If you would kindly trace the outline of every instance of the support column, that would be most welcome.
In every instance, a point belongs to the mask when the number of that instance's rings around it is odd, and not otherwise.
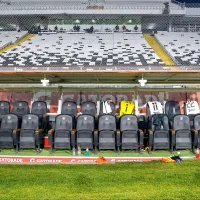
[[[61,85],[58,89],[59,95],[60,97],[58,101],[58,107],[57,114],[61,114],[62,105],[63,101],[63,90],[62,92],[63,88]]]
[[[139,115],[138,104],[138,89],[139,88],[135,87],[135,93],[134,97],[135,109],[135,115]]]

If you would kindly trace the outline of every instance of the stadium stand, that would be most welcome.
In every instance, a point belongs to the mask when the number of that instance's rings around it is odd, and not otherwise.
[[[199,33],[183,32],[157,32],[159,33],[155,35],[158,40],[177,64],[184,65],[200,65],[200,35]]]
[[[38,66],[47,65],[65,65],[69,66],[74,65],[119,65],[117,64],[126,65],[162,65],[164,64],[160,58],[156,54],[148,44],[144,38],[142,34],[127,34],[123,33],[101,34],[86,34],[88,33],[80,34],[65,34],[59,33],[57,34],[48,34],[38,35],[19,45],[13,49],[9,50],[5,52],[0,55],[1,60],[0,65],[3,66],[25,66],[34,65]]]
[[[23,31],[19,32],[15,31],[1,31],[0,34],[0,49],[2,49],[9,45],[14,43],[19,40],[23,37],[28,33],[27,31]]]

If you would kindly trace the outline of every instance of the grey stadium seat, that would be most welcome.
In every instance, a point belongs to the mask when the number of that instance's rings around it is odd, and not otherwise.
[[[55,125],[55,129],[52,129],[48,131],[48,135],[49,143],[51,146],[51,151],[52,153],[54,149],[71,149],[72,145],[74,148],[75,144],[75,135],[74,131],[72,136],[73,122],[73,117],[69,115],[65,115],[61,114],[56,117]]]
[[[40,148],[42,144],[43,145],[44,134],[44,130],[42,128],[42,124],[41,126],[40,120],[38,116],[33,114],[29,114],[22,117],[22,124],[20,134],[19,148],[21,149],[28,148],[34,148],[38,151],[36,152],[40,152]]]
[[[82,102],[81,109],[81,113],[84,114],[89,115],[96,116],[97,112],[96,105],[94,102],[90,102],[88,101],[83,103]]]
[[[150,129],[148,131],[148,137],[149,149],[149,153],[151,153],[151,149],[153,148],[154,150],[157,149],[166,149],[170,150],[170,140],[169,127],[169,123],[168,116],[164,114],[156,114],[151,117],[150,125]]]
[[[141,148],[143,144],[144,136],[143,131],[138,129],[138,120],[136,116],[134,115],[123,115],[120,119],[120,124],[121,140],[122,150],[125,149],[134,149],[139,150],[140,154],[141,152]]]
[[[78,116],[77,120],[76,131],[76,143],[77,147],[79,144],[81,148],[83,149],[90,148],[88,149],[93,149],[94,145],[94,130],[95,124],[94,117],[91,115],[87,115],[83,114],[83,115]]]
[[[192,140],[190,126],[190,121],[188,116],[184,115],[175,115],[173,121],[173,128],[171,137],[172,147],[171,151],[173,151],[174,147],[176,149],[192,149]]]
[[[0,122],[2,120],[3,116],[10,113],[10,103],[7,101],[0,101]]]
[[[99,145],[99,149],[111,149],[115,150],[117,145],[117,147],[119,151],[120,141],[120,133],[117,133],[116,130],[116,118],[112,115],[103,115],[99,117],[99,124],[98,128],[99,132],[99,139],[98,143]]]
[[[194,118],[194,123],[193,121],[194,127],[193,127],[194,129],[192,131],[193,145],[193,151],[195,147],[196,148],[200,148],[200,114],[196,115]]]
[[[48,111],[46,102],[42,101],[37,101],[33,102],[31,110],[31,114],[34,114],[38,116],[40,121],[41,121],[42,125],[42,128],[46,130],[47,130],[47,128],[49,120],[49,116],[47,115],[47,111]]]
[[[19,124],[17,115],[13,114],[6,114],[8,115],[4,115],[2,119],[0,133],[0,148],[15,148],[16,146],[16,151],[18,151],[19,132],[21,130],[17,129],[19,128]]]
[[[29,114],[29,107],[27,102],[23,101],[16,101],[18,102],[14,102],[13,107],[12,113],[16,114],[18,116],[19,120],[19,123],[21,127],[22,118],[24,115]]]
[[[179,103],[176,101],[170,100],[172,101],[167,101],[165,104],[165,114],[167,114],[169,119],[170,124],[170,128],[172,128],[172,124],[174,116],[178,114],[181,114],[180,107]]]
[[[69,101],[67,101],[62,104],[61,114],[70,115],[76,117],[77,115],[77,104],[75,102]]]

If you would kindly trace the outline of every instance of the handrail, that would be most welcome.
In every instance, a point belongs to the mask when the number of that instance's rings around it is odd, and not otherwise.
[[[18,7],[14,6],[12,7],[8,6],[10,7],[0,7],[0,10],[68,10],[66,9],[72,10],[70,9],[79,10],[87,10],[87,7],[85,6],[66,6],[26,6]],[[126,9],[130,10],[135,9],[146,9],[144,10],[152,9],[150,10],[157,9],[162,9],[165,7],[163,6],[145,6],[139,5],[141,6],[104,6],[104,10],[109,10]],[[174,6],[170,6],[170,9],[173,10],[179,10],[184,8],[182,6],[181,8]]]

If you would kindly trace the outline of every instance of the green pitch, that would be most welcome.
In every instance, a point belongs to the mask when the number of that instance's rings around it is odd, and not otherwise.
[[[159,161],[144,163],[121,163],[113,164],[91,165],[8,165],[0,165],[0,199],[5,200],[63,200],[67,199],[71,200],[91,200],[95,199],[110,200],[120,200],[124,199],[131,200],[135,199],[140,200],[159,200],[163,199],[170,200],[187,200],[199,199],[200,195],[200,160],[187,160],[180,163],[163,163]]]
[[[90,151],[90,156],[100,156],[113,157],[117,156],[124,157],[168,157],[173,155],[169,152],[171,151],[160,150],[152,151],[152,154],[148,154],[147,150],[142,152],[144,153],[140,154],[135,150],[131,151],[121,151],[119,155],[114,151],[110,150],[104,150],[102,151],[97,151],[99,152],[95,155],[93,151]],[[52,154],[51,155],[49,149],[43,149],[38,155],[35,150],[21,150],[16,154],[14,150],[3,149],[2,151],[1,149],[0,155],[9,155],[28,156],[72,156],[72,151],[68,150],[57,150]],[[177,156],[178,152],[180,153],[180,156],[195,156],[191,151],[187,150],[180,150],[181,151],[176,151],[173,153]],[[82,156],[85,156],[85,150],[82,150]],[[77,156],[77,151],[76,154]]]

